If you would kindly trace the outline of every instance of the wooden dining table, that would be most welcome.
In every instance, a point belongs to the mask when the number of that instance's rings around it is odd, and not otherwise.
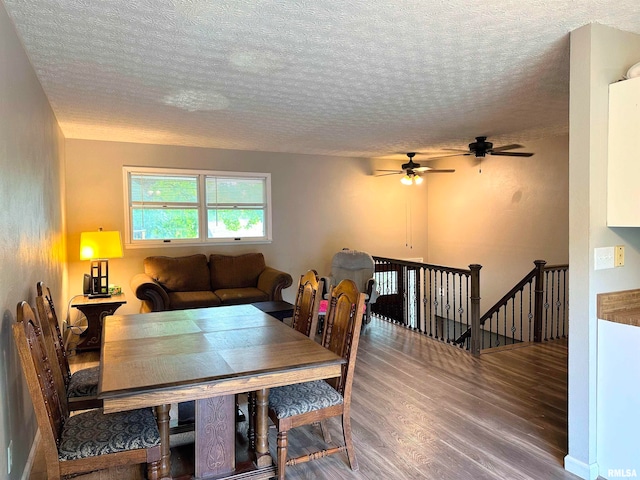
[[[195,399],[195,427],[194,478],[268,478],[276,474],[268,444],[268,396],[270,388],[290,384],[340,376],[343,359],[290,327],[251,305],[238,305],[210,308],[108,316],[104,319],[100,365],[101,369],[98,396],[104,401],[104,411],[108,413],[148,407],[155,407],[162,443],[162,458],[158,478],[170,478],[169,413],[171,404]],[[250,471],[237,471],[235,459],[235,394],[255,391],[255,447]]]

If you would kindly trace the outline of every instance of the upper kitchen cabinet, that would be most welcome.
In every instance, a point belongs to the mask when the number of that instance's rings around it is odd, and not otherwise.
[[[608,146],[607,225],[611,227],[640,227],[640,76],[613,84],[609,85],[609,127]]]

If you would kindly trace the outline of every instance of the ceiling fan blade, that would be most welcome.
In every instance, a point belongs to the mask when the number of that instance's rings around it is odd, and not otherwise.
[[[443,148],[440,150],[445,151],[451,151],[455,152],[468,153],[469,151],[470,150],[466,149],[448,148]]]
[[[426,174],[429,173],[454,173],[455,171],[455,169],[432,169],[421,172]]]
[[[449,158],[459,156],[471,155],[471,153],[467,151],[464,152],[466,153],[459,153],[448,155],[438,156],[421,159],[421,160],[426,161],[436,160],[445,158]]]
[[[396,170],[382,169],[378,169],[375,171],[382,172],[389,172],[400,173],[404,173],[404,170]]]
[[[493,151],[492,153],[491,151],[491,155],[498,156],[506,156],[525,157],[530,157],[534,155],[534,153],[522,152],[497,152]]]
[[[506,150],[510,150],[519,148],[523,148],[523,145],[515,144],[511,144],[507,145],[498,147],[492,149],[492,152],[498,152]]]
[[[376,175],[373,176],[379,177],[384,176],[395,175],[402,174],[405,172],[396,172],[392,173],[388,173]]]

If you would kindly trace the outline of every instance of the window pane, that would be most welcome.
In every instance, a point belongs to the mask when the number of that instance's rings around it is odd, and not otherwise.
[[[198,216],[198,209],[133,208],[133,240],[168,239],[196,239],[199,237]]]
[[[133,174],[131,177],[131,198],[132,202],[180,202],[197,203],[197,176],[177,176],[155,175],[137,175]]]
[[[206,182],[207,204],[265,204],[265,180],[262,178],[239,178],[207,177]]]
[[[265,237],[264,209],[208,209],[208,238],[260,237]]]

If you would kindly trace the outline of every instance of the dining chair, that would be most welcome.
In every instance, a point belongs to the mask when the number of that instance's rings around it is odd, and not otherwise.
[[[17,307],[17,320],[12,327],[14,339],[27,385],[33,404],[44,453],[48,480],[58,480],[64,477],[125,465],[147,463],[147,475],[150,480],[158,480],[161,453],[160,438],[154,414],[150,408],[107,414],[100,409],[90,410],[70,416],[65,393],[55,381],[42,332],[34,312],[27,302],[20,302]]]
[[[315,337],[318,329],[318,313],[322,295],[323,287],[323,281],[319,278],[316,270],[310,270],[301,276],[298,285],[291,324],[292,328],[309,337],[315,341]],[[251,447],[255,447],[255,424],[256,420],[255,415],[256,401],[255,392],[249,392],[247,402],[249,416],[248,435]]]
[[[68,358],[55,309],[52,295],[48,286],[43,282],[37,282],[37,290],[36,305],[42,331],[46,344],[48,355],[52,363],[54,378],[59,382],[63,382],[70,410],[82,410],[102,407],[102,401],[97,396],[99,377],[99,367],[92,367],[79,370],[71,374]]]
[[[301,276],[298,286],[291,326],[298,331],[314,339],[317,332],[318,316],[318,312],[323,290],[323,281],[318,277],[318,273],[314,270],[310,270]]]
[[[269,395],[269,416],[277,430],[277,461],[278,479],[285,479],[285,467],[345,451],[352,470],[359,470],[352,439],[350,417],[350,405],[355,364],[363,316],[362,311],[365,297],[352,280],[346,279],[333,288],[330,293],[322,340],[322,345],[345,359],[340,376],[333,379],[308,382],[272,388]],[[306,454],[296,458],[287,459],[288,431],[295,427],[317,423],[338,416],[342,416],[342,425],[344,445]],[[323,426],[322,431],[325,442],[331,442],[327,428]]]

